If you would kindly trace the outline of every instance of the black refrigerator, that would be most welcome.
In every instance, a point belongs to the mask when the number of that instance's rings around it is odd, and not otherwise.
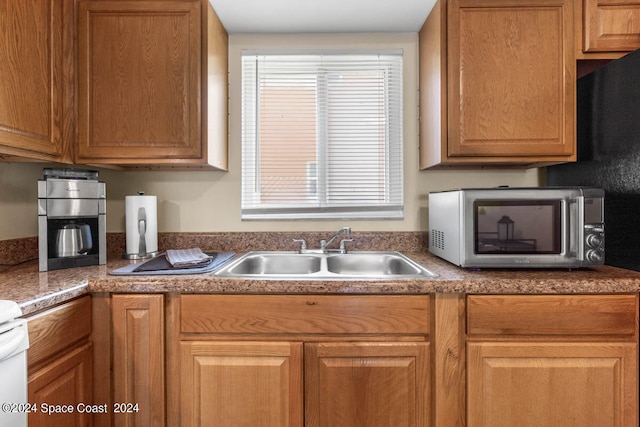
[[[546,184],[550,186],[562,186],[579,185],[599,187],[605,189],[605,264],[640,271],[640,49],[611,62],[601,68],[578,79],[577,86],[577,132],[578,162],[546,167]]]

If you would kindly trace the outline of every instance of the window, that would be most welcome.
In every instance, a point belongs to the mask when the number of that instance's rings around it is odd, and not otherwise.
[[[371,54],[336,53],[326,54],[245,52],[242,56],[242,219],[355,218],[403,218],[402,153],[402,56],[400,51]]]

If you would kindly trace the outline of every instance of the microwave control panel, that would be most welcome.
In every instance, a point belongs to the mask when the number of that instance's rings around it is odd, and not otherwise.
[[[600,197],[585,197],[584,204],[584,242],[585,248],[584,255],[586,260],[593,263],[601,263],[604,259],[604,243],[605,239],[604,228],[604,199]]]

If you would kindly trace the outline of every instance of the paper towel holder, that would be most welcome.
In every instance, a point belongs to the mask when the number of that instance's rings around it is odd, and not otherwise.
[[[147,246],[148,216],[145,207],[138,207],[136,214],[138,238],[139,238],[137,247],[139,251],[135,252],[126,252],[122,255],[124,259],[135,260],[154,258],[161,253],[157,249],[157,230],[154,226],[155,233],[156,235],[154,241],[155,250],[147,251]],[[151,221],[155,223],[157,219],[155,216],[155,209],[153,209],[153,213]],[[137,196],[144,196],[144,192],[139,191]],[[127,250],[129,246],[127,243]]]

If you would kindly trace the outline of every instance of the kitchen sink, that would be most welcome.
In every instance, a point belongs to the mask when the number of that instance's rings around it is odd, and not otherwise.
[[[251,251],[234,260],[216,272],[215,276],[226,277],[283,280],[346,280],[424,278],[433,278],[437,275],[399,252],[375,251],[368,252],[360,251],[345,253],[307,253],[272,251]]]
[[[328,271],[336,274],[365,276],[370,275],[378,276],[409,275],[421,274],[423,268],[405,257],[392,253],[352,253],[350,254],[331,255],[326,258]]]
[[[288,253],[250,252],[240,258],[226,269],[227,273],[234,276],[243,275],[306,275],[315,273],[321,270],[322,259],[314,255]]]

